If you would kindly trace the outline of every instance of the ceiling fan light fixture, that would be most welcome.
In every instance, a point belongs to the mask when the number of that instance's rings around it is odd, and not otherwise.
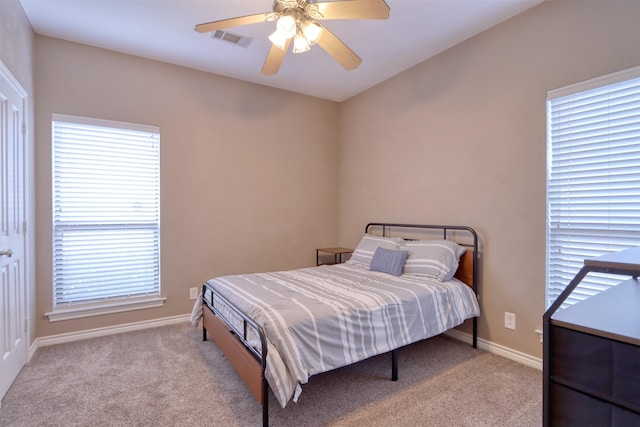
[[[317,22],[313,21],[306,21],[302,26],[302,31],[309,45],[311,46],[317,43],[321,36],[323,31],[323,28]]]
[[[296,20],[293,16],[289,15],[282,15],[278,20],[276,25],[277,31],[281,32],[286,38],[292,37],[296,34],[297,26]]]
[[[298,32],[295,36],[293,40],[293,53],[302,53],[310,50],[310,45],[305,36],[302,32]]]
[[[283,50],[285,49],[287,40],[290,38],[278,30],[275,31],[275,32],[271,34],[268,38],[274,45]]]

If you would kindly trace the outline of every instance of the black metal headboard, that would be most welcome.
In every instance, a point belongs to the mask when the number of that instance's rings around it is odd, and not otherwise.
[[[383,237],[401,237],[407,240],[413,240],[416,238],[402,236],[402,230],[404,228],[405,234],[409,235],[409,230],[427,230],[440,231],[443,239],[448,239],[452,232],[459,231],[464,232],[468,240],[462,241],[454,240],[460,245],[473,249],[472,262],[472,282],[471,286],[474,292],[478,295],[478,236],[476,232],[473,228],[467,226],[445,225],[402,224],[400,223],[368,223],[365,228],[365,233],[373,234],[372,229],[380,229]],[[477,318],[473,317],[473,347],[476,348],[477,336]],[[390,236],[392,230],[395,236]]]

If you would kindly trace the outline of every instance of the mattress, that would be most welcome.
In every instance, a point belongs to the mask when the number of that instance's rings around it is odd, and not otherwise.
[[[397,276],[371,271],[358,265],[339,264],[286,271],[223,276],[205,282],[204,303],[212,304],[212,287],[262,327],[268,340],[268,349],[265,375],[270,387],[283,408],[310,376],[354,363],[365,359],[444,332],[480,314],[476,296],[470,287],[456,279],[443,282],[425,277],[408,275]],[[259,350],[260,342],[258,336],[249,334],[249,341]],[[231,319],[242,331],[241,318],[230,312]]]

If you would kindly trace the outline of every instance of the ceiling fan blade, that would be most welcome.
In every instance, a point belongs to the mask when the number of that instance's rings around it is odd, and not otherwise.
[[[318,11],[323,17],[323,19],[388,19],[390,10],[389,6],[382,0],[343,0],[341,1],[336,1],[311,3],[317,7]]]
[[[348,71],[356,68],[361,64],[362,60],[359,56],[352,51],[349,47],[330,31],[326,27],[322,26],[323,30],[321,37],[316,43],[327,52]]]
[[[285,49],[284,50],[272,44],[269,52],[266,59],[261,72],[266,75],[273,75],[277,73],[289,47],[292,39],[288,39],[285,45]]]
[[[199,24],[195,26],[195,32],[204,33],[228,28],[263,22],[265,22],[268,16],[272,15],[272,11],[263,13],[215,21]]]

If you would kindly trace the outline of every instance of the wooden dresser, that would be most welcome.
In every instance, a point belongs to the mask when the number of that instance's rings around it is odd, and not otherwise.
[[[582,269],[543,316],[544,340],[543,369],[543,426],[640,426],[640,283],[637,278],[640,274],[640,248],[632,248],[624,251],[586,260]],[[561,305],[587,274],[597,272],[619,274],[621,281],[618,285],[564,309],[559,309]]]

